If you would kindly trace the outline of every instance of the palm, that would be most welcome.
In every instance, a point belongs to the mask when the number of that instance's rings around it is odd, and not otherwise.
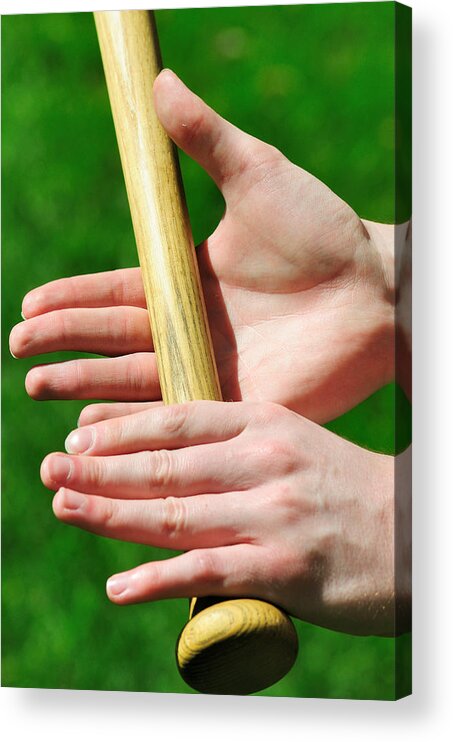
[[[199,263],[224,399],[252,399],[276,401],[317,421],[329,420],[359,402],[384,382],[392,345],[391,310],[379,254],[357,214],[317,179],[288,161],[280,152],[230,125],[183,86],[171,72],[164,71],[155,83],[156,111],[173,140],[204,167],[223,192],[227,206],[218,228],[198,249]],[[160,392],[142,286],[138,269],[64,279],[36,289],[24,299],[23,310],[28,320],[12,330],[11,351],[21,357],[58,350],[86,351],[113,357],[40,366],[29,373],[26,384],[30,395],[39,399],[58,398],[105,399],[131,402],[160,399]]]
[[[261,170],[251,173],[236,201],[228,206],[224,218],[215,232],[199,249],[199,261],[223,392],[226,399],[252,399],[276,401],[317,420],[329,420],[372,392],[379,383],[357,369],[373,362],[368,344],[361,342],[380,305],[383,280],[379,259],[362,223],[353,211],[320,182],[283,158],[277,158],[275,163],[265,165],[267,176],[263,181]],[[384,353],[377,336],[373,342],[375,354]],[[296,218],[289,220],[287,214],[297,214]]]

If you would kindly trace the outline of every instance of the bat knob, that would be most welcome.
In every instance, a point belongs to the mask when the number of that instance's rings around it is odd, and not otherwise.
[[[264,601],[246,598],[227,600],[201,598],[193,601],[190,619],[179,636],[176,652],[179,672],[186,683],[199,692],[213,694],[247,695],[264,689],[280,680],[293,666],[298,652],[298,638],[293,623],[281,609]]]

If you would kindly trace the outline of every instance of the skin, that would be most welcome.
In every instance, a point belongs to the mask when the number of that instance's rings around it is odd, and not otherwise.
[[[246,595],[271,600],[301,619],[348,633],[389,635],[395,632],[394,459],[363,450],[316,425],[344,413],[394,377],[394,297],[393,256],[394,226],[363,221],[319,180],[290,162],[278,150],[245,134],[217,115],[167,70],[155,82],[155,104],[160,120],[173,140],[208,171],[225,198],[225,214],[213,234],[197,248],[205,298],[225,403],[199,402],[163,408],[139,269],[132,269],[57,280],[33,290],[23,300],[24,321],[11,330],[11,352],[19,358],[59,350],[86,351],[111,357],[40,365],[27,374],[26,389],[34,399],[110,399],[115,403],[90,405],[80,414],[79,429],[67,438],[68,454],[52,453],[44,460],[41,473],[44,484],[56,492],[53,503],[55,515],[64,522],[109,537],[186,551],[180,556],[140,566],[108,580],[108,598],[119,604],[195,595]],[[405,577],[398,590],[408,605],[410,589]],[[409,564],[410,539],[396,560]],[[83,437],[92,433],[93,444],[82,452]]]
[[[198,257],[224,400],[274,401],[321,423],[348,410],[393,378],[394,308],[392,241],[393,227],[364,221],[322,182],[287,160],[281,152],[234,127],[185,87],[172,72],[165,70],[157,78],[154,89],[157,114],[171,138],[209,173],[222,192],[226,205],[224,216],[213,234],[198,247]],[[27,374],[26,389],[34,399],[106,399],[129,403],[160,400],[158,377],[139,269],[124,270],[57,280],[33,290],[24,298],[22,310],[25,321],[13,328],[10,338],[11,351],[18,359],[59,350],[86,351],[111,357],[100,359],[80,359],[36,367]],[[132,409],[120,406],[118,414]]]
[[[336,630],[357,634],[392,634],[394,621],[393,458],[366,451],[276,404],[196,402],[148,410],[98,422],[71,432],[65,446],[73,454],[54,453],[45,458],[40,472],[45,486],[57,491],[53,501],[54,513],[61,521],[107,537],[185,551],[183,555],[146,564],[111,578],[107,585],[108,598],[119,604],[195,595],[251,596],[272,601],[301,619]]]

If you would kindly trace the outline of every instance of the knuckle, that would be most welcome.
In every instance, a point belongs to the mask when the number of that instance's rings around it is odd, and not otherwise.
[[[138,332],[135,314],[130,310],[121,308],[120,311],[121,320],[120,325],[120,334],[119,339],[121,343],[124,343],[126,348],[130,347],[134,347]]]
[[[162,506],[163,510],[162,519],[162,527],[163,531],[168,538],[173,539],[177,538],[185,529],[186,525],[186,508],[183,500],[175,497],[168,497],[163,502]]]
[[[97,488],[103,488],[107,483],[106,473],[104,464],[101,460],[91,459],[84,462],[89,465],[87,480],[88,478],[88,484]]]
[[[143,366],[133,354],[126,361],[124,377],[127,381],[126,384],[128,391],[132,394],[134,399],[139,399],[143,398],[143,395],[147,393],[147,378],[143,372]]]
[[[63,346],[70,341],[72,333],[72,326],[70,310],[62,310],[55,312],[52,318],[54,323],[54,329],[56,336],[60,338]]]
[[[184,405],[175,405],[162,409],[161,418],[161,427],[163,432],[174,437],[183,431],[188,415],[188,408]]]
[[[112,299],[113,303],[119,306],[123,306],[127,305],[127,287],[125,275],[123,269],[118,269],[112,272],[112,287],[111,285]]]
[[[112,500],[106,499],[102,501],[101,518],[101,523],[104,529],[109,530],[115,530],[118,525],[119,517],[119,513],[118,504]]]
[[[68,367],[68,371],[72,372],[69,377],[72,382],[72,389],[76,392],[84,389],[90,385],[90,377],[88,373],[85,365],[82,360],[77,359],[68,363],[72,364]]]
[[[204,133],[203,132],[206,126],[206,117],[204,111],[200,111],[193,114],[180,128],[180,136],[186,146],[188,146]]]
[[[256,454],[260,465],[265,466],[267,471],[274,472],[283,475],[292,473],[295,470],[297,463],[296,453],[293,444],[287,441],[276,438],[269,438],[256,445]]]
[[[301,497],[296,494],[293,487],[292,487],[287,483],[281,483],[272,489],[272,494],[270,495],[271,507],[274,513],[278,512],[285,522],[291,522],[295,520],[299,520],[300,514]]]
[[[170,486],[172,480],[171,473],[172,467],[170,453],[165,449],[147,452],[145,456],[145,466],[146,468],[145,477],[149,490],[164,490]]]
[[[128,415],[124,416],[120,416],[100,421],[100,435],[105,436],[106,442],[106,447],[112,446],[113,449],[123,453],[130,450],[131,442],[135,442],[137,435],[137,426],[133,416]]]
[[[306,526],[309,519],[316,515],[317,509],[316,501],[311,498],[293,484],[287,481],[277,483],[271,487],[268,493],[264,504],[269,514],[270,522],[276,523],[278,521],[281,528]]]
[[[123,312],[119,311],[111,310],[106,315],[104,319],[106,335],[114,341],[124,343],[126,338],[126,331]]]
[[[199,551],[198,553],[194,553],[196,575],[199,580],[207,583],[217,585],[223,582],[223,579],[219,562],[213,551]]]

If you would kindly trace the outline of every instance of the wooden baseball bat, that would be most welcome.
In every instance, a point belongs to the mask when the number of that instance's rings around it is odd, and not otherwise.
[[[152,11],[107,11],[94,14],[135,234],[157,361],[163,400],[167,404],[203,399],[222,400],[196,258],[175,147],[160,124],[153,106],[153,83],[162,66],[154,18]],[[197,691],[222,694],[248,694],[265,688],[279,680],[293,666],[297,653],[297,637],[292,621],[278,608],[261,600],[247,599],[196,598],[191,601],[190,620],[180,635],[176,652],[178,668],[185,681]]]

